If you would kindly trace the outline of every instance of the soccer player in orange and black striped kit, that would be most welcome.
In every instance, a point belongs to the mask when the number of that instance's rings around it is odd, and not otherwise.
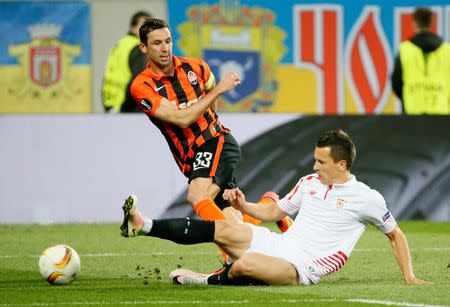
[[[240,78],[236,73],[230,72],[226,73],[217,85],[214,76],[206,62],[200,59],[173,56],[171,32],[167,23],[159,19],[149,19],[140,27],[140,49],[148,58],[147,68],[136,77],[130,88],[132,96],[149,118],[161,132],[165,138],[179,168],[189,181],[187,201],[193,206],[196,213],[204,220],[227,219],[233,221],[242,221],[242,214],[231,207],[222,197],[223,189],[233,188],[235,184],[234,174],[240,160],[240,148],[228,129],[221,124],[215,111],[215,100],[221,95],[240,84]],[[279,196],[269,192],[261,201],[274,201]],[[124,204],[124,212],[137,199],[131,195]],[[243,220],[257,224],[261,222],[245,215]],[[288,220],[277,223],[287,229]]]

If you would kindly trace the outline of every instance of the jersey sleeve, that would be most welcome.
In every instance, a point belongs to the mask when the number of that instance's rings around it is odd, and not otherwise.
[[[132,83],[130,89],[131,95],[136,102],[147,115],[153,116],[159,107],[163,97],[156,93],[153,88],[148,84],[150,83],[145,83],[138,78]]]
[[[371,224],[377,227],[381,231],[386,234],[393,231],[397,224],[395,219],[391,213],[388,209],[385,201],[381,194],[374,190],[371,190],[370,193],[367,193],[366,197],[368,197],[368,203],[363,210],[361,210],[360,221],[366,224]]]
[[[289,215],[293,215],[297,213],[301,206],[303,196],[304,192],[305,183],[304,182],[305,176],[298,181],[298,182],[292,190],[285,196],[277,202],[278,206]]]

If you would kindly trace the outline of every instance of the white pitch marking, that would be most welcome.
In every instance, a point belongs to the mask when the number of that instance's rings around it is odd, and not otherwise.
[[[161,300],[157,301],[123,301],[117,302],[95,301],[74,301],[70,302],[44,303],[33,302],[26,304],[0,304],[0,307],[27,306],[49,306],[72,305],[147,305],[158,305],[177,304],[181,305],[188,304],[209,304],[215,304],[232,305],[254,303],[262,303],[266,304],[269,303],[273,304],[282,303],[307,303],[328,302],[326,303],[335,302],[344,302],[368,304],[370,305],[374,304],[390,306],[419,307],[448,307],[444,305],[439,305],[421,304],[405,302],[399,302],[383,300],[366,299],[358,298],[352,299],[297,299],[265,300],[263,302],[247,300],[236,300],[204,301],[197,300],[189,301],[183,301],[169,300],[165,301]]]
[[[181,253],[169,252],[152,252],[150,253],[84,253],[86,254],[80,253],[80,256],[85,257],[118,257],[141,256],[177,256]],[[431,247],[429,248],[412,248],[409,250],[416,252],[433,252],[450,251],[450,247],[437,247],[435,248]],[[353,252],[389,252],[392,250],[389,248],[355,248]],[[41,255],[0,255],[0,259],[17,258],[27,257],[32,258],[36,258]],[[210,252],[190,252],[189,255],[216,255],[218,252],[212,251]]]

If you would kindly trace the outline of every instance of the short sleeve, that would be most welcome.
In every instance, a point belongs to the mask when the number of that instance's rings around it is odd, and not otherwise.
[[[277,202],[278,206],[289,215],[293,215],[297,213],[301,207],[302,199],[304,192],[303,192],[305,184],[304,183],[304,178],[301,178],[291,191],[284,197]]]
[[[397,224],[395,219],[392,214],[388,209],[385,201],[381,194],[374,190],[371,190],[367,195],[368,199],[368,203],[365,207],[361,212],[360,218],[363,223],[368,224],[366,223],[372,224],[385,234],[389,233],[393,231]]]
[[[157,94],[154,90],[150,85],[143,82],[138,78],[131,84],[130,90],[132,97],[145,113],[154,116],[156,111],[159,107],[163,97]]]

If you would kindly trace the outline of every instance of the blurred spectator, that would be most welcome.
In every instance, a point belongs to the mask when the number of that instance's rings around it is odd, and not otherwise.
[[[392,87],[395,93],[402,102],[403,113],[412,115],[427,114],[450,114],[450,44],[443,42],[442,38],[431,32],[433,13],[429,8],[423,7],[418,7],[413,14],[413,18],[415,27],[415,35],[410,39],[401,43],[399,49],[399,53],[395,61],[394,70],[392,76]]]
[[[102,95],[103,104],[106,112],[116,113],[119,112],[141,112],[140,108],[136,104],[130,94],[130,86],[132,81],[140,72],[146,68],[147,58],[145,54],[140,51],[139,46],[139,29],[144,22],[151,17],[150,13],[143,11],[138,11],[131,17],[129,31],[125,36],[120,39],[110,52],[107,63],[106,69],[103,80]]]

